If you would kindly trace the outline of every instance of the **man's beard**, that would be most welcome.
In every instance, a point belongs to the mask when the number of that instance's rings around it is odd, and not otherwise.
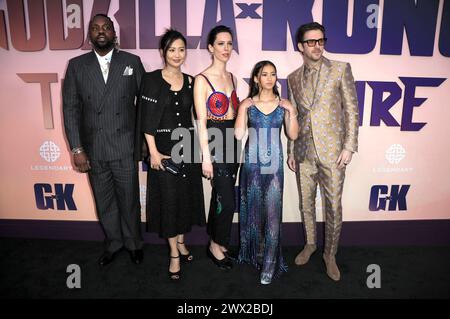
[[[115,44],[115,43],[114,39],[103,44],[100,44],[96,41],[92,41],[94,48],[100,51],[108,51],[113,48],[114,48]]]

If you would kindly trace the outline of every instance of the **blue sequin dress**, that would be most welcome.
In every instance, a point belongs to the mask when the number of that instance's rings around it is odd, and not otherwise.
[[[240,183],[240,207],[239,211],[240,239],[239,262],[251,264],[261,271],[261,282],[269,283],[283,272],[288,270],[283,258],[280,239],[281,234],[283,188],[283,151],[280,136],[285,110],[279,106],[269,114],[263,113],[253,104],[248,109],[248,120],[249,136],[245,148],[245,161],[241,167],[239,185]]]

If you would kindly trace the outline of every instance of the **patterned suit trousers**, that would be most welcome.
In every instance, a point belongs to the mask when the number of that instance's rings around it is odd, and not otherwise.
[[[317,185],[319,185],[322,198],[324,216],[325,220],[325,245],[324,252],[326,256],[334,256],[337,252],[342,223],[342,207],[341,202],[345,172],[345,168],[339,170],[336,163],[324,163],[320,162],[315,149],[314,142],[311,135],[308,144],[306,154],[304,161],[299,163],[299,171],[297,174],[297,180],[301,215],[305,231],[307,244],[317,244],[316,223],[316,201]]]

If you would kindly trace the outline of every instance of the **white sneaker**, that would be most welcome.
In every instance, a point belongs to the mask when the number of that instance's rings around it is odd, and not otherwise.
[[[261,282],[260,280],[261,284],[266,285],[270,284],[272,282],[270,280],[262,279],[261,278]]]
[[[261,284],[266,285],[270,284],[272,279],[270,275],[266,274],[261,274],[260,279]]]

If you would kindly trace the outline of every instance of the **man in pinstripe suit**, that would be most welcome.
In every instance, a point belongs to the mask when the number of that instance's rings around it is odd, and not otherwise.
[[[98,262],[102,267],[113,261],[116,253],[124,247],[129,251],[132,261],[137,264],[141,263],[143,258],[140,222],[139,184],[137,162],[133,157],[136,111],[135,99],[138,95],[141,77],[145,71],[139,57],[116,49],[116,36],[112,20],[106,15],[98,14],[89,22],[89,37],[93,47],[93,51],[70,60],[66,72],[63,90],[63,107],[65,131],[73,154],[74,167],[80,172],[88,172],[95,200],[98,217],[105,233],[105,251]]]

